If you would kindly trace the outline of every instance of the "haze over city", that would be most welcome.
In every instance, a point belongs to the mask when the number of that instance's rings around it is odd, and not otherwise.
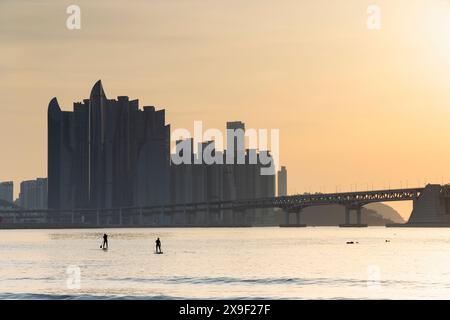
[[[105,300],[100,307],[102,318],[107,310],[123,318],[138,310],[134,304],[129,311],[116,300],[139,300],[144,312],[162,313],[164,318],[289,318],[304,314],[309,306],[316,315],[328,311],[336,318],[335,308],[342,307],[347,319],[350,300],[392,300],[450,299],[450,155],[450,0],[0,0],[0,300]],[[403,317],[419,303],[405,308],[404,300],[398,307]],[[12,313],[37,310],[13,306]],[[325,300],[346,300],[327,307]],[[370,308],[386,315],[386,308]],[[320,300],[319,308],[310,300]],[[70,308],[86,313],[85,308]]]
[[[250,128],[280,128],[280,160],[289,170],[288,193],[321,192],[423,186],[426,182],[445,183],[450,179],[448,117],[450,113],[450,8],[446,1],[376,1],[382,11],[381,30],[369,30],[366,26],[368,1],[346,0],[332,1],[186,1],[181,2],[155,1],[128,1],[125,7],[122,1],[97,2],[77,1],[82,11],[81,30],[67,30],[66,25],[68,1],[37,1],[5,0],[0,3],[0,50],[2,54],[0,65],[0,92],[2,99],[0,110],[0,142],[3,150],[0,160],[0,181],[15,180],[17,196],[19,181],[47,176],[47,105],[55,95],[64,110],[71,110],[73,101],[81,101],[96,80],[102,78],[108,98],[124,95],[139,99],[142,105],[152,105],[166,109],[166,119],[173,129],[181,127],[191,129],[194,120],[202,120],[205,127],[223,128],[227,120],[242,120]],[[410,204],[395,206],[406,218],[410,212]]]

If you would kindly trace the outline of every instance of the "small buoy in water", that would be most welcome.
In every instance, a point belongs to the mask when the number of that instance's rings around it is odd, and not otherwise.
[[[390,240],[385,240],[385,242],[390,242]]]

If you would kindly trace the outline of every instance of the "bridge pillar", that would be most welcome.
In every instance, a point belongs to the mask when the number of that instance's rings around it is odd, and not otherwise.
[[[142,225],[143,225],[143,210],[141,206],[139,209],[139,224]]]
[[[184,226],[186,226],[188,221],[186,205],[185,203],[182,208],[181,216],[180,219],[180,223]]]
[[[256,224],[257,220],[255,219],[257,218],[256,214],[256,210],[254,208],[253,210],[252,208],[250,217],[251,221],[250,222],[252,226]]]
[[[171,226],[172,226],[176,225],[177,221],[177,214],[176,207],[174,207],[170,210],[172,211],[169,211],[170,221]]]
[[[185,226],[190,226],[192,222],[191,219],[192,221],[192,212],[185,207],[184,208],[184,213],[185,217],[184,218],[184,222]]]
[[[123,219],[122,208],[119,208],[119,224],[121,227],[123,223]]]
[[[189,214],[190,224],[196,226],[198,225],[198,214],[196,206],[195,208],[191,210]]]
[[[165,209],[166,208],[162,207],[161,208],[160,214],[159,225],[162,225],[166,222],[164,221],[165,215]]]
[[[361,225],[361,207],[359,207],[356,209],[357,217],[357,224],[360,225]]]
[[[153,226],[158,224],[159,222],[159,217],[157,212],[154,211],[156,210],[150,209],[151,210],[146,212],[148,212],[149,219],[148,219],[150,224],[153,225]]]
[[[75,214],[73,210],[71,213],[71,223],[74,224],[74,216]]]
[[[350,225],[350,208],[347,206],[345,206],[345,223],[346,225]]]
[[[224,211],[222,207],[223,206],[219,204],[219,223],[222,225],[224,222]]]
[[[198,209],[196,205],[193,206],[192,205],[190,209],[188,209],[188,217],[189,225],[192,226],[197,226],[198,224]]]
[[[233,209],[232,212],[232,225],[235,226],[242,226],[247,224],[247,221],[245,221],[245,209]]]
[[[362,206],[360,205],[356,205],[352,206],[349,205],[345,206],[345,223],[338,226],[343,227],[367,227],[367,224],[362,224],[361,222],[362,212],[361,214]],[[356,212],[356,223],[351,224],[350,217],[350,210],[355,210]]]
[[[205,223],[204,221],[206,227],[210,226],[211,222],[212,218],[211,220],[211,210],[210,205],[208,202],[205,209]]]
[[[174,211],[170,211],[170,207],[169,210],[165,210],[165,214],[167,223],[169,226],[173,226],[175,219],[175,213]]]
[[[98,227],[100,224],[100,211],[101,210],[97,209],[96,214],[96,223]]]
[[[296,208],[294,212],[295,212],[296,216],[296,223],[294,224],[290,224],[290,211],[287,209],[282,209],[284,210],[285,218],[285,223],[280,225],[280,227],[306,227],[306,224],[301,224],[301,214],[302,208]]]

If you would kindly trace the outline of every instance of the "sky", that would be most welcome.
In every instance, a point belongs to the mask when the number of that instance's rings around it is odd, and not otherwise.
[[[100,78],[109,99],[124,95],[139,99],[141,104],[166,109],[166,119],[173,128],[193,128],[193,121],[203,121],[204,128],[225,128],[226,121],[237,120],[245,122],[248,129],[280,129],[280,164],[288,167],[288,193],[344,191],[422,186],[426,183],[450,183],[450,129],[450,4],[444,0],[317,0],[313,1],[291,0],[71,0],[0,0],[0,181],[14,180],[16,196],[20,181],[47,176],[47,106],[52,97],[56,97],[64,110],[72,110],[72,103],[87,98],[94,83]],[[66,27],[67,6],[77,4],[81,10],[81,30],[71,30]],[[380,10],[380,29],[368,29],[369,5],[376,5]],[[406,217],[410,211],[410,203],[394,205]]]

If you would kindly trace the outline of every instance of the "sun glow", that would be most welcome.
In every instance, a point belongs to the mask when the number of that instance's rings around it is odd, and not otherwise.
[[[424,21],[426,41],[428,42],[428,46],[436,57],[444,59],[446,62],[450,63],[450,2],[441,0],[434,3],[430,3],[426,8],[426,12],[424,12]]]

